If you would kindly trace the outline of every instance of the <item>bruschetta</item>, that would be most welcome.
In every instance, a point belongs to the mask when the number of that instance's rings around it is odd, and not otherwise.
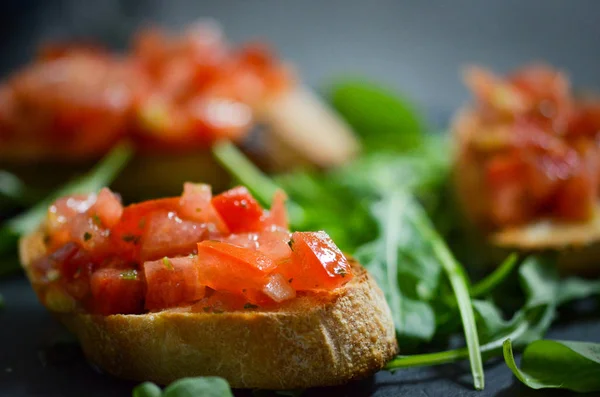
[[[181,377],[211,375],[224,377],[236,388],[290,389],[339,384],[369,375],[382,368],[398,349],[391,314],[381,291],[366,271],[357,263],[343,254],[325,232],[288,232],[283,192],[276,193],[270,212],[263,209],[244,187],[237,187],[213,197],[209,186],[186,183],[182,196],[149,201],[123,207],[118,196],[105,188],[97,194],[72,196],[59,199],[48,209],[48,216],[37,232],[23,238],[20,243],[20,259],[29,279],[41,302],[78,338],[88,360],[110,374],[129,379],[167,384]]]
[[[206,180],[223,188],[224,175],[207,151],[215,141],[225,139],[242,143],[255,125],[264,125],[266,133],[262,137],[261,154],[280,168],[289,168],[302,161],[324,167],[339,165],[351,159],[358,150],[358,144],[347,124],[297,79],[290,66],[277,58],[264,43],[249,43],[236,47],[226,41],[219,27],[213,23],[202,23],[193,26],[180,36],[170,36],[156,29],[143,30],[137,36],[127,54],[117,55],[96,46],[84,45],[48,45],[42,49],[36,62],[14,73],[0,87],[0,165],[29,180],[41,179],[39,169],[54,169],[49,179],[60,177],[58,170],[71,171],[99,158],[123,138],[132,141],[140,155],[114,185],[127,197],[176,194],[185,179]],[[284,143],[295,156],[282,157],[272,150],[271,139]]]
[[[454,175],[454,182],[461,210],[478,234],[484,233],[491,245],[511,250],[534,251],[552,250],[561,252],[560,266],[563,271],[587,272],[596,273],[600,271],[598,263],[600,249],[595,247],[600,240],[600,208],[599,204],[600,170],[600,102],[592,99],[577,99],[572,92],[567,77],[561,72],[544,65],[532,65],[517,71],[506,78],[500,78],[481,68],[471,68],[466,75],[466,81],[475,98],[475,102],[458,113],[453,122],[453,131],[457,147]]]

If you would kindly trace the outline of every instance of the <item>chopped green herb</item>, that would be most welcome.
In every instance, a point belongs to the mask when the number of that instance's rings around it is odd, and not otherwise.
[[[120,277],[123,279],[128,280],[137,280],[137,275],[138,277],[137,270],[133,269],[129,270],[127,270],[120,273]]]
[[[293,252],[293,250],[294,240],[292,239],[290,239],[287,244],[288,244],[288,245]]]
[[[206,312],[210,312],[211,310],[211,308],[209,307],[203,307],[203,311]]]
[[[140,219],[138,223],[138,228],[140,229],[144,229],[146,224],[146,218],[144,217]]]
[[[244,305],[244,309],[254,309],[258,308],[258,306],[248,302]]]
[[[169,270],[174,270],[174,268],[169,258],[167,257],[163,257],[162,261],[164,266]]]
[[[51,239],[51,237],[47,234],[45,234],[43,238],[43,242],[46,246],[47,245],[50,243]]]
[[[141,237],[142,236],[130,234],[126,234],[122,236],[122,240],[129,243],[133,243],[135,245],[139,244]]]
[[[213,309],[213,313],[216,314],[220,314],[224,313],[224,311],[219,309]]]
[[[102,225],[101,219],[100,218],[97,214],[93,214],[92,217],[93,223],[97,226],[101,227]]]
[[[290,278],[288,281],[288,283],[292,283],[293,279],[294,278]]]
[[[88,232],[85,232],[83,236],[83,238],[85,242],[89,241],[92,237],[92,234]]]
[[[336,268],[334,272],[336,273],[334,274],[341,275],[342,277],[342,278],[346,276],[347,272],[346,273],[345,269],[341,268]]]

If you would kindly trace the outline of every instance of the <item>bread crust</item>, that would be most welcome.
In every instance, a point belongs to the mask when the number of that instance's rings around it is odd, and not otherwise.
[[[149,380],[161,384],[167,384],[181,377],[210,375],[225,377],[233,388],[289,389],[342,384],[350,380],[367,376],[380,369],[396,354],[398,349],[390,310],[379,287],[360,265],[353,263],[355,278],[343,287],[330,292],[303,294],[270,310],[249,310],[226,312],[220,314],[196,312],[192,306],[139,315],[118,315],[102,316],[73,312],[54,312],[55,316],[78,338],[86,356],[91,362],[112,375],[139,381]],[[23,238],[20,244],[20,256],[25,270],[35,260],[46,253],[40,232]],[[34,281],[28,271],[33,287],[39,295],[44,293],[43,286]]]

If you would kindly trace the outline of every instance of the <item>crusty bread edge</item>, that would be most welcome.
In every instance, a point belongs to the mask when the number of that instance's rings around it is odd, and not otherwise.
[[[72,312],[54,314],[79,340],[86,357],[94,364],[109,373],[122,378],[167,384],[183,376],[223,376],[235,388],[287,389],[334,385],[370,375],[383,367],[398,351],[391,313],[379,288],[365,270],[354,263],[355,277],[349,284],[330,293],[299,297],[290,305],[270,311],[238,311],[219,314],[191,312],[188,307],[140,315],[123,315],[97,316]],[[20,256],[25,270],[35,260],[45,254],[42,234],[38,232],[23,238],[20,244]],[[38,295],[43,293],[42,285],[31,282]]]

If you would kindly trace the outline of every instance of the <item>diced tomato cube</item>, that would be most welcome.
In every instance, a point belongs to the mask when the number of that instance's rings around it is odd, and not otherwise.
[[[270,227],[279,228],[284,230],[288,230],[289,226],[288,221],[287,211],[285,205],[285,201],[287,200],[287,196],[283,190],[277,190],[274,195],[271,208],[265,220],[265,227]]]
[[[98,216],[101,226],[107,228],[111,228],[118,223],[123,213],[123,207],[119,197],[112,192],[107,187],[100,190],[95,203],[90,210],[93,214]]]
[[[218,195],[212,199],[213,205],[224,221],[231,233],[257,232],[263,230],[263,220],[264,212],[261,206],[245,187],[239,186]]]
[[[196,251],[197,243],[205,239],[208,235],[206,224],[180,220],[175,212],[157,212],[147,217],[147,222],[146,229],[140,243],[141,247],[140,255],[141,261],[153,260],[167,256],[187,255]]]
[[[144,286],[139,274],[134,270],[123,270],[106,268],[95,271],[92,275],[90,281],[93,300],[92,305],[92,312],[103,315],[120,314],[131,314],[140,313],[143,308],[143,298]]]
[[[281,274],[273,274],[268,277],[267,283],[262,291],[270,298],[276,302],[281,302],[296,297],[296,292],[292,287],[290,282],[284,278]]]
[[[214,208],[211,201],[212,194],[210,185],[202,184],[188,183],[184,183],[184,191],[179,201],[181,218],[188,220],[206,223],[214,225],[215,231],[224,234],[228,234],[228,228],[221,217]]]
[[[156,212],[163,212],[176,211],[179,204],[179,198],[164,198],[166,199],[153,200],[135,204],[125,207],[121,218],[118,224],[112,229],[111,236],[111,242],[114,247],[115,251],[119,252],[119,255],[125,259],[135,262],[139,261],[141,246],[141,239],[148,225],[150,216]]]
[[[198,258],[194,256],[186,256],[188,257],[170,258],[166,257],[160,260],[148,262],[144,262],[144,272],[147,284],[146,301],[145,307],[149,310],[158,310],[196,301],[203,298],[205,294],[205,286],[200,283],[199,278],[199,269]]]
[[[267,275],[276,268],[275,262],[266,255],[260,252],[226,243],[214,241],[204,241],[198,244],[198,258],[200,265],[200,278],[202,283],[216,290],[237,293],[243,293],[251,289],[260,291],[267,282]]]
[[[275,230],[256,233],[233,234],[223,239],[223,241],[231,244],[250,249],[257,250],[268,256],[276,262],[279,262],[289,258],[292,252],[289,243],[291,236],[289,232],[281,230]]]
[[[332,289],[339,287],[352,279],[353,275],[351,267],[347,259],[327,234],[322,231],[317,232],[295,232],[292,236],[292,251],[291,260],[280,265],[281,272],[295,290]]]

